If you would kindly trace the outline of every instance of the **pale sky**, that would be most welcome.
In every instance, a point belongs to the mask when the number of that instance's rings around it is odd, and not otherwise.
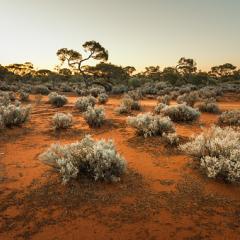
[[[86,41],[95,40],[101,43],[109,52],[109,62],[123,66],[130,65],[134,66],[141,71],[145,66],[159,65],[162,69],[166,66],[174,66],[180,57],[194,58],[197,62],[199,69],[207,70],[212,66],[229,62],[240,67],[240,0],[90,0],[0,0],[0,64],[5,65],[12,63],[21,63],[29,61],[39,68],[47,68],[52,69],[58,62],[56,51],[60,48],[64,47],[82,51],[82,44]]]

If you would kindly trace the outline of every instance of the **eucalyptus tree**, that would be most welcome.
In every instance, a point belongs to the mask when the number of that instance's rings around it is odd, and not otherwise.
[[[83,65],[83,63],[87,61],[88,60],[92,59],[100,61],[107,61],[108,59],[108,51],[99,43],[95,41],[86,41],[82,46],[84,50],[88,55],[85,57],[79,52],[72,49],[64,48],[62,48],[57,51],[57,55],[59,59],[61,62],[60,66],[62,66],[66,61],[71,70],[76,71],[76,70],[80,72],[87,87],[89,86],[89,82],[87,81],[87,77],[84,70]]]

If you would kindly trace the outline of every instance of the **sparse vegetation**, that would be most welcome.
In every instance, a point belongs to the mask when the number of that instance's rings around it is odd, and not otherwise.
[[[75,104],[75,107],[81,112],[85,112],[89,106],[94,107],[96,103],[96,98],[95,98],[92,96],[85,96],[78,98]]]
[[[233,129],[229,127],[223,129],[219,127],[214,127],[210,129],[195,137],[189,142],[185,144],[180,146],[180,149],[188,154],[193,156],[197,158],[200,162],[201,167],[202,167],[208,176],[212,178],[221,177],[231,182],[240,180],[240,148],[239,150],[240,142],[240,132]]]
[[[61,175],[64,183],[68,182],[71,179],[75,179],[81,175],[85,175],[95,180],[115,181],[119,181],[122,174],[124,174],[126,170],[126,162],[122,156],[117,152],[113,141],[111,140],[107,141],[103,140],[95,141],[89,136],[87,136],[81,140],[81,141],[66,145],[53,144],[49,149],[40,155],[40,159],[44,162],[57,168],[58,168]]]
[[[229,125],[233,125],[240,126],[240,110],[230,110],[223,112],[220,116],[218,121],[219,123],[220,124]]]
[[[185,104],[178,104],[180,105],[172,106],[168,106],[163,108],[161,112],[162,112],[163,115],[168,116],[170,117],[172,121],[177,122],[191,122],[195,121],[199,118],[200,114],[201,113],[197,110]]]
[[[102,126],[105,120],[105,112],[103,107],[94,107],[88,106],[87,110],[88,111],[84,112],[84,118],[91,128],[92,127],[98,127]]]
[[[127,122],[130,126],[134,127],[137,131],[137,134],[146,137],[158,135],[162,136],[163,133],[168,133],[176,131],[172,122],[169,117],[162,117],[155,115],[155,116],[149,113],[141,114],[141,113],[134,117],[129,117],[127,118]]]
[[[53,119],[52,120],[54,129],[66,129],[71,127],[73,123],[73,118],[71,114],[70,113],[66,114],[62,113],[56,113],[53,117]]]
[[[61,107],[65,105],[65,103],[66,105],[68,101],[66,96],[57,94],[56,92],[53,92],[49,94],[48,97],[49,101],[53,106],[57,107]]]

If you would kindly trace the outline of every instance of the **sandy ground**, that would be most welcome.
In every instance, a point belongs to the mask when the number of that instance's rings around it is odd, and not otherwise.
[[[31,96],[32,112],[31,120],[20,128],[9,129],[0,133],[0,239],[52,239],[56,240],[72,239],[97,240],[114,239],[147,239],[151,240],[164,239],[192,240],[209,239],[221,240],[226,239],[240,239],[240,186],[228,184],[220,180],[208,179],[199,169],[195,161],[173,148],[166,147],[158,136],[145,139],[135,135],[134,130],[126,125],[126,116],[118,116],[113,110],[120,102],[118,97],[111,97],[109,101],[105,106],[107,116],[107,120],[104,126],[98,129],[90,129],[80,114],[73,107],[76,97],[69,95],[69,104],[61,108],[55,108],[46,103],[45,97],[40,104],[35,104],[34,96]],[[94,182],[83,178],[78,181],[73,181],[67,185],[62,185],[58,173],[38,160],[38,155],[44,151],[53,142],[70,143],[80,139],[86,134],[91,134],[95,139],[106,138],[114,139],[118,150],[128,162],[128,172],[119,183],[112,183]],[[200,132],[202,126],[209,127],[217,121],[218,115],[203,113],[199,122],[192,124],[176,124],[177,133],[184,138]],[[51,117],[57,112],[71,112],[74,117],[74,125],[71,129],[56,132],[51,129]],[[240,109],[240,102],[226,97],[219,102],[221,110]],[[156,100],[142,100],[143,112],[152,111],[156,104]]]

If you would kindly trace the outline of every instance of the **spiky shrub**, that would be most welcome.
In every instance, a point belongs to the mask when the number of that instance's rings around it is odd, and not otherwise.
[[[52,121],[54,129],[66,129],[71,127],[73,123],[72,116],[70,113],[66,114],[62,113],[56,113],[53,117]]]
[[[162,109],[167,106],[167,105],[163,103],[159,103],[155,106],[154,111],[155,114],[160,114]]]
[[[186,93],[177,97],[177,103],[185,103],[190,106],[193,107],[195,103],[196,103],[199,98],[198,94],[195,90],[195,92]]]
[[[5,127],[19,126],[20,125],[27,121],[29,118],[31,110],[31,106],[30,105],[25,107],[13,105],[14,104],[10,104],[6,106],[0,106],[0,111],[1,125]]]
[[[171,96],[169,95],[163,95],[165,96],[160,96],[157,98],[158,102],[163,103],[161,104],[169,105],[170,104]]]
[[[163,137],[164,142],[168,144],[169,145],[173,146],[177,146],[179,144],[180,140],[177,134],[175,133],[177,132],[172,132],[174,133],[163,133],[162,137]]]
[[[197,110],[185,104],[179,104],[175,106],[168,106],[163,108],[161,112],[163,115],[168,116],[170,117],[172,121],[179,122],[192,122],[197,120],[200,116],[200,112]]]
[[[228,110],[230,111],[226,111],[221,114],[218,120],[219,124],[230,125],[240,126],[240,110]]]
[[[139,113],[136,117],[129,117],[127,118],[127,122],[128,124],[136,129],[138,135],[141,135],[145,137],[153,136],[158,135],[162,136],[163,132],[164,133],[174,132],[175,130],[174,126],[172,122],[169,117],[161,117],[157,115],[152,115],[151,113],[147,113],[143,114]]]
[[[72,179],[76,178],[81,175],[85,175],[94,180],[115,181],[120,180],[120,176],[125,173],[127,165],[123,157],[117,152],[113,141],[111,140],[106,141],[102,140],[96,141],[91,138],[91,136],[86,136],[80,141],[70,144],[66,145],[54,144],[45,152],[41,154],[39,158],[45,163],[57,168],[62,176],[63,182],[65,183]]]
[[[53,92],[48,95],[49,101],[53,106],[57,107],[61,107],[65,105],[68,101],[66,96],[57,94],[56,92]]]
[[[90,127],[99,127],[103,125],[105,120],[105,112],[103,107],[93,107],[89,106],[86,112],[84,112],[84,118]]]
[[[101,104],[105,104],[108,100],[108,95],[106,93],[102,93],[100,94],[99,94],[98,98],[98,102]]]
[[[75,107],[81,112],[85,112],[89,106],[94,107],[96,103],[96,98],[95,98],[92,96],[85,96],[78,98],[75,104]]]
[[[202,112],[215,113],[219,113],[220,111],[220,110],[217,103],[212,99],[208,99],[204,101],[196,104],[195,107],[196,107]]]
[[[199,135],[195,137],[189,142],[185,144],[180,146],[180,149],[188,154],[197,158],[200,162],[201,167],[204,169],[208,177],[215,178],[218,176],[220,176],[232,182],[240,180],[240,131],[235,131],[233,128],[229,127],[223,129],[219,127],[213,127],[205,131]]]
[[[20,101],[24,101],[25,102],[29,101],[29,93],[24,91],[20,91],[19,93],[19,97]]]

